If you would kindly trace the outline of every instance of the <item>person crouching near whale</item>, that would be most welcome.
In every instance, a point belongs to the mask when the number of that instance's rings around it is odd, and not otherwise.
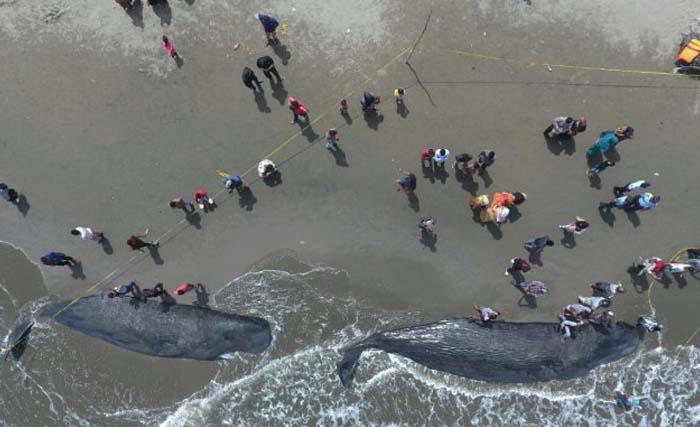
[[[578,320],[573,320],[563,315],[560,315],[559,318],[560,321],[559,328],[561,335],[561,340],[563,341],[567,339],[572,338],[572,333],[575,327],[582,326],[583,322]]]
[[[153,289],[148,288],[140,289],[136,286],[137,293],[136,298],[145,301],[152,298],[156,298],[161,297],[169,295],[168,294],[164,287],[162,283],[158,283]]]
[[[477,305],[473,305],[478,314],[481,321],[485,323],[495,320],[502,315],[502,312],[493,310],[489,307],[484,307]]]
[[[591,297],[587,297],[579,296],[578,299],[579,303],[589,307],[593,310],[596,310],[601,307],[606,308],[610,306],[612,302],[608,298],[604,297],[595,296]]]
[[[132,281],[128,283],[118,286],[109,291],[107,295],[110,298],[127,296],[129,294],[136,298],[140,290],[136,282]]]
[[[199,292],[203,292],[205,290],[204,286],[200,283],[196,284],[197,285],[190,283],[183,283],[176,288],[173,293],[178,296],[181,296],[195,289]]]
[[[587,306],[580,303],[575,304],[571,304],[563,307],[564,315],[568,318],[572,319],[577,320],[581,318],[588,318],[593,311],[591,308]]]
[[[591,314],[589,318],[589,323],[599,325],[610,328],[615,325],[614,313],[611,311],[599,311]]]

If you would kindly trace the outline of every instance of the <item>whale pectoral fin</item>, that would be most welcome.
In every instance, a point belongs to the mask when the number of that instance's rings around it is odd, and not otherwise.
[[[339,377],[343,386],[348,387],[350,386],[355,374],[359,362],[359,358],[367,347],[361,346],[353,347],[345,351],[343,359],[337,364]]]

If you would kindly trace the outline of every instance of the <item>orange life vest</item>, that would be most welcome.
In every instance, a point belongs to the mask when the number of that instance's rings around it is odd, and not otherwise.
[[[700,54],[700,40],[696,39],[691,39],[685,47],[681,51],[678,56],[677,61],[687,65],[690,65]]]

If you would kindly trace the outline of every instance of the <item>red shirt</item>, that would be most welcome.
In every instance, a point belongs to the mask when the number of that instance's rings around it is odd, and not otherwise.
[[[197,189],[194,195],[194,201],[199,204],[199,200],[202,199],[208,199],[208,196],[206,190],[202,189]]]
[[[145,242],[138,237],[134,235],[131,235],[127,241],[128,247],[129,245],[132,250],[137,250],[146,246]]]
[[[422,151],[421,156],[421,160],[427,160],[432,158],[434,156],[429,153],[429,149],[428,148],[424,148]]]

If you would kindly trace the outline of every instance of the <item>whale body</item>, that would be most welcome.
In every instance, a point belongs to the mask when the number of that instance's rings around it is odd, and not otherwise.
[[[337,364],[339,376],[343,385],[347,387],[351,384],[362,353],[369,349],[377,349],[406,357],[428,368],[476,380],[507,383],[524,383],[554,380],[564,380],[582,376],[599,365],[617,360],[636,352],[644,336],[644,328],[618,323],[610,328],[586,324],[579,328],[571,339],[562,342],[557,323],[519,323],[496,321],[486,323],[469,318],[454,318],[423,325],[406,327],[377,333],[345,349],[342,361]]]
[[[159,357],[182,358],[201,360],[214,360],[233,352],[261,353],[268,347],[272,339],[269,323],[264,319],[227,313],[203,307],[138,300],[130,297],[108,298],[104,293],[81,298],[73,303],[53,303],[42,308],[40,315],[52,315],[60,323],[87,335],[101,339],[128,350]]]

